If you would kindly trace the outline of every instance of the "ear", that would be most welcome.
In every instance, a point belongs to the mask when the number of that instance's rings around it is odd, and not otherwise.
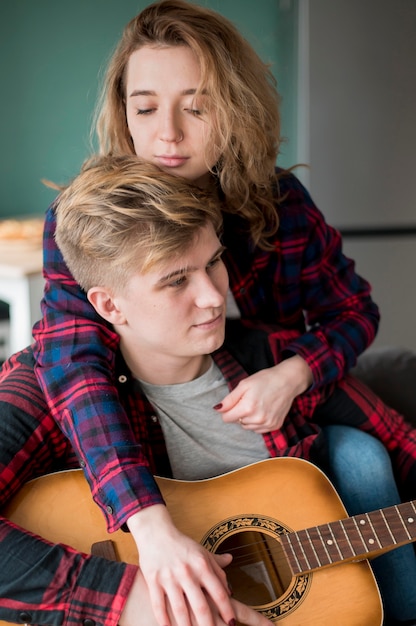
[[[87,296],[89,301],[100,316],[113,325],[120,325],[125,323],[126,319],[124,315],[118,306],[115,298],[107,288],[101,287],[93,287],[88,290]]]

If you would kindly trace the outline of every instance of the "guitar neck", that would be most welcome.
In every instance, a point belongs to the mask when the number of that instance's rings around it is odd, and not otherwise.
[[[372,512],[358,515],[296,532],[290,532],[281,536],[282,546],[294,575],[305,573],[342,562],[355,561],[373,557],[416,540],[416,500]]]

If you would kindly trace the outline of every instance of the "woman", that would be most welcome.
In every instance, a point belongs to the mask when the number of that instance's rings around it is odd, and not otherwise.
[[[239,422],[243,428],[264,434],[280,428],[294,402],[300,403],[304,419],[313,419],[316,407],[321,406],[321,420],[330,421],[324,402],[331,397],[338,399],[337,409],[348,424],[350,412],[358,411],[357,426],[370,420],[378,424],[377,405],[365,388],[344,378],[360,353],[373,341],[379,321],[378,309],[371,299],[369,285],[354,272],[354,263],[342,255],[340,235],[328,225],[301,184],[292,174],[274,170],[279,147],[279,124],[278,97],[270,71],[228,21],[214,12],[177,0],[168,0],[149,6],[128,24],[109,65],[97,118],[101,154],[135,154],[216,193],[223,207],[225,255],[233,299],[243,322],[259,327],[274,324],[284,331],[270,336],[271,348],[276,352],[284,339],[283,360],[254,374],[216,407],[225,421]],[[89,479],[93,494],[105,514],[109,531],[118,528],[136,512],[138,489],[135,460],[129,456],[129,445],[134,439],[126,416],[120,405],[109,373],[118,342],[115,333],[94,312],[68,270],[54,242],[55,219],[53,206],[47,213],[45,233],[45,274],[47,285],[43,302],[43,319],[34,327],[36,371],[53,415],[75,447]],[[329,471],[344,497],[350,493],[351,482],[335,461]],[[88,433],[90,424],[108,434],[108,446],[97,448]],[[353,452],[360,443],[366,451],[366,435],[354,431]],[[329,439],[335,460],[340,431],[333,430]],[[285,442],[276,454],[285,455]],[[333,395],[342,383],[341,393]],[[403,468],[403,483],[408,476]]]

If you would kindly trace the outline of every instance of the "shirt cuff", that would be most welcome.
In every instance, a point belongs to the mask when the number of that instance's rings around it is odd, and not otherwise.
[[[108,532],[114,532],[122,527],[132,515],[149,506],[165,503],[152,473],[147,467],[135,465],[130,467],[123,466],[109,474],[108,479],[102,478],[93,494],[94,499],[104,514]]]
[[[138,566],[116,562],[94,557],[86,560],[73,590],[63,626],[117,626],[127,598],[138,570]]]

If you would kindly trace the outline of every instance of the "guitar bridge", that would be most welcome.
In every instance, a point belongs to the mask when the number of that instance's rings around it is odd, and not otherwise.
[[[113,561],[118,561],[117,555],[115,550],[114,543],[110,540],[105,540],[92,544],[91,549],[91,555],[98,556]]]

